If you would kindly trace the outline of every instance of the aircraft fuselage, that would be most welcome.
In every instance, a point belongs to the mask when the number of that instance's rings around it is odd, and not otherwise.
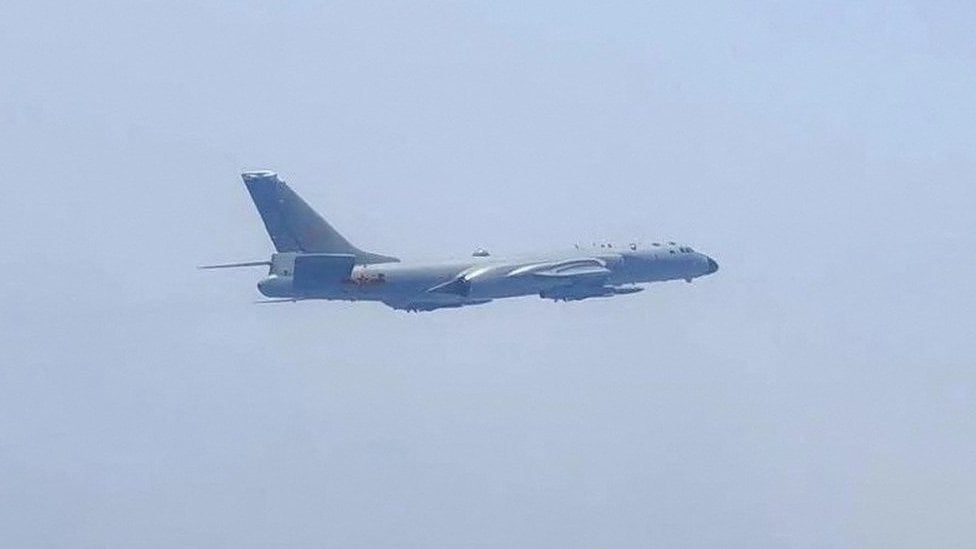
[[[640,292],[639,284],[678,279],[690,280],[716,272],[718,265],[711,258],[688,247],[671,242],[640,246],[634,243],[619,247],[608,244],[559,252],[495,258],[482,249],[465,259],[436,262],[402,262],[396,257],[363,250],[352,244],[273,172],[261,170],[242,173],[242,178],[276,250],[269,261],[256,261],[204,266],[211,268],[270,266],[268,276],[257,285],[264,296],[278,300],[322,300],[377,301],[400,310],[421,311],[486,303],[496,299],[532,295],[559,301],[572,301]]]
[[[348,276],[302,288],[296,287],[293,275],[295,254],[279,253],[273,256],[270,275],[258,284],[259,291],[268,298],[304,300],[309,299],[360,301],[379,301],[398,309],[421,310],[479,304],[496,299],[535,295],[560,301],[568,301],[638,292],[637,284],[671,280],[689,280],[715,272],[717,264],[706,255],[676,244],[656,244],[648,247],[598,247],[594,249],[578,249],[560,253],[536,254],[506,258],[489,256],[439,262],[404,262],[354,266]],[[586,273],[562,276],[546,274],[555,268],[594,268],[589,280]]]

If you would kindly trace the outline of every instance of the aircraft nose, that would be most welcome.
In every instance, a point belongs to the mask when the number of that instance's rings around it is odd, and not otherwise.
[[[707,256],[707,264],[708,268],[705,274],[711,274],[715,272],[719,269],[719,266],[715,260]]]

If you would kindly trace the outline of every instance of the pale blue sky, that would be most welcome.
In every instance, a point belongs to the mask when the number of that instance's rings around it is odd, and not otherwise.
[[[5,183],[0,206],[0,301],[0,533],[17,547],[968,547],[976,544],[976,319],[974,212],[976,208],[976,9],[965,3],[565,3],[347,3],[331,5],[209,2],[6,2],[0,9],[0,160]],[[602,238],[677,238],[717,258],[723,270],[694,284],[662,284],[635,296],[568,304],[525,299],[415,316],[371,304],[252,305],[259,271],[198,273],[199,262],[262,259],[272,248],[237,176],[242,168],[274,168],[358,245],[408,258],[466,254],[480,245],[503,254]]]

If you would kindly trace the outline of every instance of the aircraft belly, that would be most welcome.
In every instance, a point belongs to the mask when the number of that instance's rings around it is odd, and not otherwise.
[[[535,295],[553,285],[553,283],[546,281],[533,280],[528,278],[513,278],[511,279],[503,279],[483,281],[479,281],[471,286],[470,297],[475,298],[495,299],[531,295]]]
[[[426,291],[438,283],[453,276],[457,268],[441,269],[400,264],[389,264],[355,268],[348,279],[330,289],[322,298],[355,301],[380,301],[390,304],[400,304],[421,302],[449,306],[463,303],[467,300],[463,296],[446,294],[431,294]]]

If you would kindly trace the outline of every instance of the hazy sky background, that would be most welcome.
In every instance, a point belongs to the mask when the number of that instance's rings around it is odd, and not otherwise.
[[[976,189],[976,8],[965,2],[688,3],[346,3],[162,2],[7,2],[0,4],[0,267],[0,532],[9,547],[976,547]],[[242,168],[274,168],[354,242],[370,250],[412,258],[467,254],[479,245],[499,253],[563,246],[598,238],[675,238],[717,258],[722,271],[692,284],[663,283],[635,296],[561,304],[529,298],[416,316],[361,302],[253,306],[260,270],[199,272],[200,262],[264,259],[272,248],[239,178]]]

